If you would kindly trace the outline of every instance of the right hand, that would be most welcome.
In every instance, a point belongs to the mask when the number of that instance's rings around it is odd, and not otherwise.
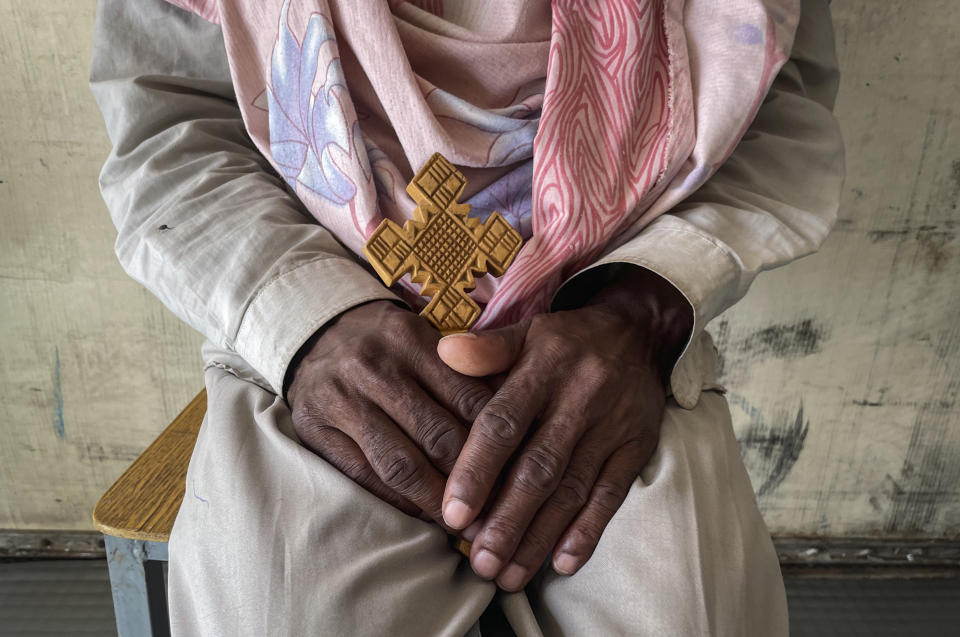
[[[334,320],[305,345],[294,367],[287,396],[295,432],[305,446],[372,493],[406,513],[436,520],[447,532],[458,532],[444,523],[441,508],[447,475],[451,472],[467,436],[467,423],[472,423],[493,393],[482,380],[461,375],[448,367],[436,354],[440,334],[419,316],[388,301],[375,301],[350,309]]]

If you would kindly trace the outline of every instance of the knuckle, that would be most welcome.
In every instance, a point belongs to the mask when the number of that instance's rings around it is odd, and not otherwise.
[[[490,518],[484,527],[482,541],[483,547],[502,557],[508,557],[516,543],[518,534],[518,524],[511,518],[501,515]]]
[[[341,362],[342,373],[341,378],[348,379],[353,384],[362,379],[370,376],[376,369],[373,353],[370,349],[365,349],[348,356],[344,357]]]
[[[547,360],[559,365],[560,362],[569,360],[571,355],[572,345],[569,339],[562,334],[553,331],[549,331],[539,336],[541,350],[547,359]]]
[[[622,503],[625,496],[622,489],[608,482],[602,481],[598,481],[594,487],[592,496],[596,506],[608,520],[613,515]]]
[[[435,417],[421,422],[417,433],[418,437],[417,442],[419,447],[433,459],[448,462],[454,462],[462,447],[463,441],[454,425],[445,418]]]
[[[451,398],[451,404],[460,415],[472,421],[476,418],[489,399],[491,394],[490,390],[480,383],[476,382],[463,382],[453,388]]]
[[[538,495],[544,495],[552,491],[565,465],[564,459],[558,452],[546,447],[539,447],[530,450],[519,459],[515,477],[518,486],[524,491]]]
[[[311,429],[321,429],[332,425],[328,418],[327,411],[318,400],[305,400],[294,406],[291,412],[291,418],[294,424],[301,428],[308,427]]]
[[[393,311],[386,312],[382,317],[382,323],[391,328],[385,333],[401,335],[412,333],[423,323],[415,313],[405,309],[395,308],[391,308]]]
[[[417,462],[400,448],[393,447],[376,454],[376,462],[380,470],[381,478],[386,485],[398,491],[405,491],[409,489],[416,483],[419,474]]]
[[[303,427],[299,427],[294,422],[294,429],[301,444],[308,449],[323,458],[336,467],[345,473],[347,472],[338,464],[339,460],[336,451],[338,446],[331,427],[323,426],[315,427],[311,426]]]
[[[342,398],[351,396],[354,390],[354,388],[348,380],[349,377],[338,375],[333,375],[328,381],[329,395],[332,397]]]
[[[375,475],[368,463],[363,462],[359,459],[353,458],[345,462],[342,462],[342,466],[338,467],[343,473],[362,486],[367,487],[373,483]]]
[[[607,360],[601,356],[593,352],[589,352],[582,355],[579,365],[579,368],[577,377],[597,388],[605,386],[614,378],[615,371]]]
[[[499,447],[516,447],[523,433],[523,429],[518,417],[508,408],[502,405],[496,405],[485,412],[474,426],[480,426],[481,430],[492,444]]]
[[[578,511],[586,504],[591,490],[590,486],[587,482],[581,475],[573,473],[569,473],[562,480],[558,486],[555,496],[555,506],[562,511],[569,513],[574,513]]]
[[[334,428],[325,424],[320,424],[311,428],[310,433],[311,442],[317,446],[326,447],[337,446],[336,444],[337,440]]]

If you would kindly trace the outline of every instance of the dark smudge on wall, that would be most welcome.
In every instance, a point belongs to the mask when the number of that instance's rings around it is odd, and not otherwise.
[[[768,419],[756,408],[748,404],[746,400],[735,394],[728,394],[728,400],[731,406],[738,407],[746,413],[749,419],[749,425],[745,433],[738,437],[741,449],[741,454],[753,480],[758,496],[762,496],[776,489],[789,474],[802,452],[809,429],[809,421],[805,420],[802,401],[794,414],[782,411]]]

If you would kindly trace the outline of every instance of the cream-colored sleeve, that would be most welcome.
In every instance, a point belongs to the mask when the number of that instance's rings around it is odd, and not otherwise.
[[[220,28],[162,0],[101,0],[98,6],[90,85],[101,109],[113,147],[100,176],[101,190],[117,229],[116,252],[127,273],[151,290],[171,311],[220,346],[239,353],[279,394],[290,359],[315,331],[342,311],[369,300],[396,298],[302,208],[248,137],[235,99]]]
[[[708,322],[743,297],[757,274],[816,251],[835,222],[844,174],[843,142],[832,109],[839,81],[830,11],[824,0],[803,0],[801,18],[790,60],[783,66],[749,130],[730,158],[703,187],[673,210],[655,220],[634,238],[589,266],[588,270],[608,263],[630,263],[650,269],[671,282],[692,305],[695,327],[671,375],[671,391],[680,405],[693,408],[703,387],[710,384],[702,367],[710,344],[700,334]]]

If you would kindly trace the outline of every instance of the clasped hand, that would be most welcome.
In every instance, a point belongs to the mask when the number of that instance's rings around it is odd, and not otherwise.
[[[506,328],[439,339],[439,335],[416,315],[385,301],[368,303],[346,312],[307,345],[295,367],[288,395],[294,427],[302,443],[369,491],[407,513],[438,522],[447,532],[461,533],[472,542],[471,563],[475,572],[511,592],[523,588],[553,551],[553,569],[562,574],[573,574],[590,558],[604,530],[656,447],[665,403],[664,374],[689,331],[689,308],[672,288],[658,288],[658,297],[637,293],[637,284],[650,284],[649,274],[641,281],[623,280],[632,296],[601,295],[597,302],[573,310],[539,315]]]

